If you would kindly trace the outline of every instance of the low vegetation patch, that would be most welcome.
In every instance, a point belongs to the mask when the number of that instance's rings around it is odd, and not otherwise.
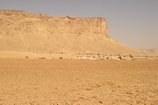
[[[29,58],[27,55],[25,58]]]
[[[42,58],[38,58],[41,59],[47,59],[44,57],[40,57]]]

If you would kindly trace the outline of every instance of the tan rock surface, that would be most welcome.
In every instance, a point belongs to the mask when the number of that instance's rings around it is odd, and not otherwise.
[[[126,54],[146,54],[146,53],[134,48],[129,47],[115,40],[108,35],[108,29],[106,21],[104,18],[96,17],[84,18],[68,16],[48,16],[44,14],[37,14],[23,11],[11,10],[0,10],[0,51],[22,51],[26,52],[43,53],[50,53],[48,52],[55,53],[61,52],[68,53],[76,53],[80,52],[84,53],[88,52],[93,53],[104,53],[109,54],[113,53]]]

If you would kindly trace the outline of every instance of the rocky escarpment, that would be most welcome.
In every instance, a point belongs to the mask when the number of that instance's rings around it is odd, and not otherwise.
[[[37,14],[23,11],[15,10],[0,10],[0,50],[9,51],[25,51],[42,53],[55,52],[61,52],[72,53],[81,52],[102,53],[140,53],[140,50],[134,49],[120,43],[116,41],[108,36],[108,29],[106,21],[104,18],[96,17],[82,18],[78,17],[66,16],[50,16],[43,14]]]
[[[107,32],[107,27],[106,22],[104,18],[96,17],[84,18],[65,16],[48,16],[44,14],[35,14],[27,12],[22,11],[6,10],[1,10],[0,13],[1,16],[4,16],[4,18],[1,18],[0,23],[1,21],[1,26],[6,29],[13,29],[24,32],[25,33],[30,33],[34,31],[46,32],[50,34],[58,33],[61,34],[73,34],[80,35],[84,34],[89,35],[102,35],[108,37]]]

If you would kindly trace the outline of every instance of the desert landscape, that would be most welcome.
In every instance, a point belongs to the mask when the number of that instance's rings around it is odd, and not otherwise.
[[[108,34],[108,26],[105,18],[99,17],[91,17],[85,18],[70,16],[49,16],[45,14],[34,13],[18,10],[0,10],[0,58],[25,58],[38,59],[42,58],[47,59],[57,59],[61,58],[68,59],[116,59],[118,60],[123,59],[127,60],[138,59],[158,59],[158,54],[156,49],[151,51],[147,50],[140,50],[126,45],[112,38]]]
[[[158,60],[141,60],[129,61],[121,60],[123,61],[115,60],[54,60],[49,60],[27,59],[8,59],[0,59],[0,105],[158,105],[158,64],[157,66]]]
[[[0,105],[158,105],[158,56],[157,49],[145,50],[147,49],[137,49],[126,45],[114,39],[108,35],[108,27],[105,19],[101,17],[91,17],[85,18],[69,16],[49,16],[45,14],[40,14],[17,10],[0,10]]]

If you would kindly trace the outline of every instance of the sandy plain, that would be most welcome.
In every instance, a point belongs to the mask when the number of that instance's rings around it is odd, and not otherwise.
[[[129,61],[107,60],[55,60],[51,59],[47,60],[43,59],[13,59],[1,58],[0,61],[0,105],[158,105],[158,60],[139,60]]]

